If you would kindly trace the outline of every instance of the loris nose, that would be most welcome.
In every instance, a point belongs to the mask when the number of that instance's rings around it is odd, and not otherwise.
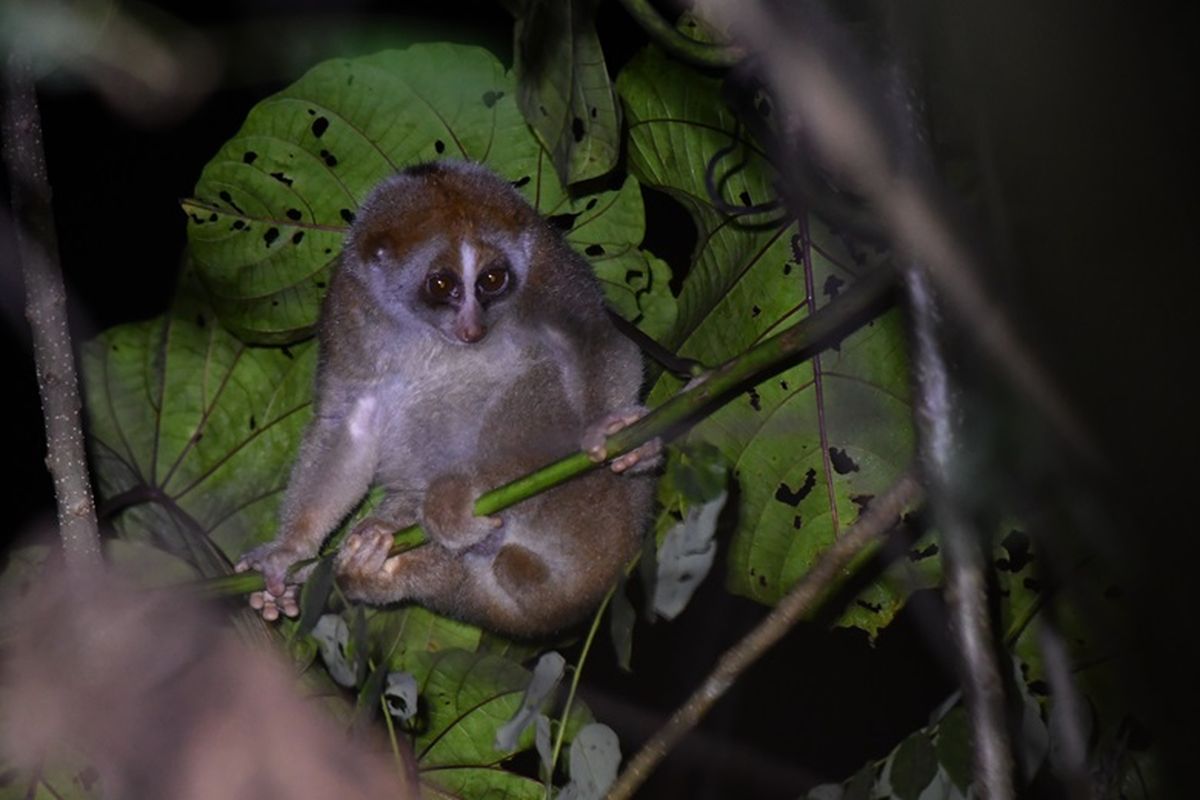
[[[469,298],[460,309],[455,322],[455,333],[462,342],[472,344],[481,340],[487,332],[487,328],[484,323],[482,309],[473,298]]]
[[[457,331],[458,337],[465,343],[475,343],[483,339],[487,331],[486,327],[481,324],[475,323],[469,323],[459,327]]]

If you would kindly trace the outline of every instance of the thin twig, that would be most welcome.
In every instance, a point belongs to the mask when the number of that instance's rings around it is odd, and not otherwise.
[[[27,58],[14,52],[8,59],[4,116],[4,159],[8,175],[17,242],[26,292],[26,315],[32,330],[33,353],[46,428],[47,454],[46,463],[54,482],[60,533],[68,566],[72,570],[92,569],[100,563],[100,542],[80,417],[81,403],[67,318],[66,295],[60,267],[51,203],[51,194],[44,158],[40,120],[31,68]]]
[[[592,623],[585,638],[577,661],[574,666],[567,696],[561,714],[553,745],[550,761],[547,770],[547,798],[550,797],[549,786],[552,781],[557,763],[560,755],[571,713],[581,677],[583,666],[589,654],[601,621],[615,591],[615,586],[610,590],[594,613]]]
[[[816,607],[819,603],[848,573],[848,569],[868,548],[878,544],[895,523],[903,509],[919,501],[923,491],[912,475],[906,472],[888,491],[873,501],[860,519],[826,550],[807,573],[784,597],[766,618],[721,657],[717,665],[700,686],[655,735],[631,760],[607,796],[609,800],[623,800],[632,796],[667,752],[695,727],[734,681]]]

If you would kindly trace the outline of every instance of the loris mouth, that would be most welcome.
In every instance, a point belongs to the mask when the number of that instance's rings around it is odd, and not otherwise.
[[[438,332],[446,342],[457,347],[462,347],[464,348],[481,346],[490,339],[489,331],[485,330],[479,337],[472,340],[462,337],[457,327],[449,331],[439,328]]]

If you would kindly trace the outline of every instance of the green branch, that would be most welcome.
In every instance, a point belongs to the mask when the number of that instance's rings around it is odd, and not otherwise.
[[[854,331],[889,305],[895,276],[889,268],[881,268],[867,275],[815,313],[700,377],[696,382],[634,424],[607,438],[605,449],[609,459],[620,456],[657,437],[669,439],[679,435],[744,389],[817,354]],[[581,450],[480,496],[473,509],[478,516],[491,515],[600,466]],[[202,593],[231,596],[263,589],[261,574],[248,572],[200,582]],[[417,524],[396,532],[392,554],[398,554],[423,543],[427,537]],[[296,564],[296,570],[311,561]]]
[[[745,53],[737,48],[700,41],[689,37],[678,30],[657,11],[648,0],[619,0],[626,10],[646,33],[660,46],[675,57],[702,68],[729,68],[743,59]]]

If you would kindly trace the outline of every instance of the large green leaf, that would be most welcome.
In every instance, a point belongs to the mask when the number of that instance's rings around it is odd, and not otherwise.
[[[407,604],[397,608],[372,609],[367,612],[370,637],[388,657],[389,666],[394,670],[410,671],[413,659],[428,653],[457,649],[503,656],[518,661],[531,657],[538,649],[535,645],[508,639],[454,619],[439,615],[419,606]]]
[[[426,44],[355,59],[320,63],[291,86],[254,106],[241,129],[204,168],[192,198],[184,201],[191,252],[207,294],[223,324],[246,341],[273,344],[295,341],[312,333],[323,293],[346,231],[359,205],[380,180],[411,164],[445,157],[481,162],[514,182],[539,211],[571,228],[566,237],[584,253],[600,244],[606,257],[620,256],[642,266],[637,248],[642,234],[640,196],[631,180],[626,190],[569,199],[544,152],[515,105],[515,80],[490,53],[474,46]]]
[[[897,315],[889,313],[843,341],[837,348],[762,383],[702,422],[689,438],[714,443],[733,466],[742,491],[727,580],[732,591],[766,603],[776,602],[875,496],[889,487],[911,459],[913,444],[903,332]],[[732,217],[712,201],[705,183],[705,167],[718,151],[736,141],[734,152],[717,163],[717,181],[727,204],[754,205],[772,200],[774,175],[762,154],[744,137],[730,111],[720,102],[718,81],[679,66],[654,48],[635,56],[616,81],[629,124],[629,165],[640,182],[667,193],[688,209],[700,234],[691,269],[682,286],[672,344],[680,354],[714,365],[732,357],[828,303],[867,266],[865,259],[813,217],[791,222],[762,214]],[[903,582],[885,577],[870,584],[840,620],[873,633],[893,618],[909,588],[931,582],[934,572],[923,565]],[[659,403],[680,386],[677,380],[664,375],[652,390],[651,403]]]
[[[80,754],[60,744],[36,769],[17,769],[6,763],[0,761],[0,800],[95,800],[112,794],[105,791],[102,777],[97,769],[86,761]]]
[[[606,174],[616,166],[620,148],[620,115],[594,22],[597,0],[525,0],[518,11],[515,29],[515,71],[519,80],[518,99],[522,112],[549,153],[561,182],[569,185]]]
[[[533,746],[534,731],[531,727],[521,735],[514,751],[498,752],[494,749],[496,733],[520,708],[523,694],[531,679],[529,672],[510,660],[496,656],[451,650],[440,653],[420,655],[410,661],[408,668],[416,679],[420,690],[422,726],[413,740],[413,748],[423,782],[436,791],[455,797],[539,798],[545,795],[541,783],[501,770],[501,762]],[[592,719],[586,708],[577,704],[572,709],[567,738]]]
[[[232,560],[252,543],[269,538],[275,530],[277,508],[304,425],[308,421],[315,350],[309,343],[281,349],[251,348],[224,330],[209,313],[176,311],[150,321],[114,327],[86,345],[83,351],[83,374],[91,436],[89,442],[102,500],[123,497],[130,504],[115,520],[124,538],[151,544],[183,557],[209,575],[224,572],[221,555]]]
[[[566,237],[571,244],[588,258],[601,282],[608,304],[625,318],[635,323],[653,339],[662,340],[670,336],[676,322],[676,302],[669,289],[671,274],[668,263],[637,247],[645,233],[644,209],[639,183],[632,177],[627,177],[619,191],[568,201],[568,213],[578,215],[571,218],[572,226]]]

